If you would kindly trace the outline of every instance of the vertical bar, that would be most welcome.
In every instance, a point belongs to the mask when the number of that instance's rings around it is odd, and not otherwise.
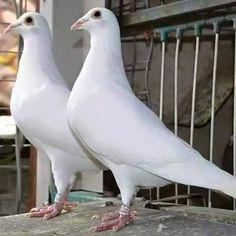
[[[178,69],[179,57],[180,41],[180,37],[177,36],[176,46],[175,55],[175,63],[174,80],[174,132],[177,136],[178,134],[178,86]],[[175,183],[175,196],[179,195],[178,194],[178,185],[179,184]],[[175,203],[178,204],[178,199],[177,200],[176,198]]]
[[[119,11],[120,10],[119,14],[120,22],[124,21],[123,20],[123,0],[119,0],[119,9],[120,7]]]
[[[163,100],[164,90],[163,92],[164,87],[164,83],[165,69],[165,58],[166,42],[164,41],[162,41],[162,50],[161,67],[161,72],[160,89],[160,99],[159,116],[161,121],[163,118]]]
[[[130,8],[131,12],[135,12],[136,10],[136,1],[135,0],[131,0],[130,3]]]
[[[194,65],[193,81],[192,96],[191,114],[190,134],[190,144],[191,148],[193,145],[194,131],[194,127],[195,109],[196,91],[196,87],[197,75],[198,67],[199,49],[199,43],[200,39],[199,36],[196,36],[195,54]],[[187,189],[187,193],[190,194],[191,190],[191,186],[189,185]],[[189,198],[187,201],[187,205],[189,205]]]
[[[233,174],[235,177],[236,173],[236,19],[234,19],[233,23],[235,35],[234,38],[234,97],[233,114]],[[234,198],[233,200],[233,208],[235,211],[236,207],[236,203]]]
[[[22,199],[22,176],[21,157],[21,137],[23,140],[23,136],[17,126],[16,128],[15,145],[16,164],[17,173],[16,188],[16,213],[19,213]],[[13,1],[14,5],[17,19],[23,12],[23,0],[20,0],[19,5],[19,7],[17,4],[15,0]],[[21,37],[19,37],[18,46],[18,64],[20,59],[22,46],[23,42]]]
[[[14,9],[15,9],[16,18],[18,18],[20,14],[18,6],[16,0],[13,0]]]
[[[165,0],[160,0],[161,5],[164,5],[165,4]]]
[[[28,0],[25,0],[24,11],[25,12],[27,12],[27,6]]]
[[[106,8],[107,8],[111,10],[112,8],[112,0],[106,0],[106,3],[105,1]]]
[[[17,215],[19,213],[22,200],[22,173],[21,158],[21,154],[22,140],[22,136],[17,126],[16,128],[15,145],[16,164],[17,174],[16,194],[16,211]]]
[[[176,44],[175,59],[175,63],[174,80],[174,132],[177,136],[178,134],[178,86],[178,70],[179,54],[180,42],[180,38],[177,38]]]
[[[137,62],[137,40],[135,35],[134,35],[133,50],[133,57],[132,66],[132,70],[130,75],[130,79],[131,87],[134,91],[134,78],[135,70]]]
[[[150,8],[151,7],[151,3],[150,0],[146,0],[145,3],[145,8]]]
[[[162,44],[162,49],[161,66],[161,71],[160,88],[160,101],[159,112],[159,116],[160,120],[163,120],[163,104],[164,90],[164,86],[165,68],[165,59],[166,43],[165,41],[167,36],[165,32],[163,30],[161,33],[160,31]],[[160,188],[157,188],[157,199],[160,199]]]
[[[196,91],[196,87],[197,75],[198,67],[199,49],[199,43],[200,39],[198,35],[196,38],[195,55],[194,67],[193,82],[192,97],[191,114],[190,134],[190,145],[193,146],[194,128],[195,109]]]
[[[22,15],[23,13],[23,0],[20,0],[19,5],[19,14]]]
[[[211,115],[210,134],[210,149],[209,158],[210,162],[213,162],[214,146],[214,124],[215,106],[215,94],[216,78],[217,68],[218,54],[219,36],[219,32],[216,32],[215,34],[215,38],[214,57],[213,71],[212,86],[211,111]],[[211,190],[208,190],[208,207],[212,208],[211,197]]]
[[[149,85],[148,81],[149,79],[149,73],[151,60],[153,51],[154,39],[153,35],[152,34],[150,41],[150,46],[148,55],[145,69],[145,86],[147,98],[147,103],[148,107],[151,107],[151,101],[149,88],[148,84]]]

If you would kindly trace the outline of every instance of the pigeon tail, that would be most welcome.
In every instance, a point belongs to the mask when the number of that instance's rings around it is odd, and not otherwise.
[[[230,174],[222,170],[212,163],[202,158],[200,159],[191,160],[177,163],[168,164],[159,168],[155,168],[155,169],[150,166],[145,165],[139,166],[143,169],[159,176],[178,183],[206,188],[222,192],[232,197],[236,198],[236,178]]]

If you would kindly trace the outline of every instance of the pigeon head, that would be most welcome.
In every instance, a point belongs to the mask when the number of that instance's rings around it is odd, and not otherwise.
[[[47,23],[44,17],[38,13],[34,12],[27,12],[22,15],[14,22],[9,25],[4,31],[4,33],[8,33],[9,32],[14,31],[18,33],[22,36],[24,37],[26,35],[30,33],[30,34],[42,31],[44,28],[45,30],[45,24],[47,29],[48,28]]]
[[[105,8],[94,8],[89,11],[82,17],[75,22],[71,27],[71,30],[85,29],[89,31],[90,33],[94,31],[103,31],[107,29],[107,28],[112,29],[113,27],[113,29],[118,27],[118,23],[116,18],[112,11],[109,10]]]

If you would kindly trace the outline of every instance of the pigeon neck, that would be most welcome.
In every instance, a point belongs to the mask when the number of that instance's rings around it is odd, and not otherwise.
[[[39,35],[28,35],[24,36],[24,46],[23,53],[21,57],[20,62],[17,78],[20,78],[17,83],[24,83],[28,85],[28,80],[27,75],[30,74],[30,76],[43,74],[45,76],[35,76],[34,80],[31,80],[31,85],[37,86],[45,82],[51,82],[65,86],[65,82],[62,77],[58,69],[54,59],[50,34],[50,32]]]
[[[24,39],[24,48],[23,52],[22,57],[29,55],[30,55],[31,59],[33,58],[37,58],[39,60],[47,61],[51,60],[52,54],[52,49],[51,40],[50,36],[46,34],[41,34],[43,35],[33,35],[25,36]]]
[[[116,67],[120,69],[123,68],[123,64],[122,57],[121,49],[120,36],[115,34],[107,34],[103,31],[104,32],[93,34],[95,33],[91,33],[91,52],[96,52],[96,55],[92,55],[95,56],[98,60],[99,58],[98,62],[105,63],[109,63],[109,64],[114,60]],[[114,69],[114,65],[112,68]]]
[[[104,29],[101,33],[95,32],[91,32],[91,47],[88,55],[85,62],[84,67],[87,68],[87,72],[93,68],[93,72],[95,76],[98,80],[104,80],[112,78],[125,87],[130,88],[130,87],[125,74],[122,56],[120,38],[119,30],[115,31],[115,30],[107,32]],[[112,76],[107,76],[108,74],[112,74]]]

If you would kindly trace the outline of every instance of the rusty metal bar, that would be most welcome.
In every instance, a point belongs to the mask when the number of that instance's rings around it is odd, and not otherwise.
[[[130,80],[132,89],[134,89],[134,82],[135,68],[136,68],[135,66],[137,63],[137,47],[136,36],[134,36],[133,49],[133,58],[132,65],[131,63],[132,68],[130,76]]]
[[[0,53],[6,53],[13,54],[17,54],[19,52],[15,51],[0,51]]]
[[[233,27],[235,32],[234,41],[234,97],[233,114],[233,174],[235,177],[236,173],[236,18],[234,18],[233,21]],[[236,201],[234,198],[233,203],[233,208],[235,211],[236,207]]]
[[[145,75],[145,80],[144,78],[146,92],[147,98],[147,103],[148,107],[151,107],[151,100],[149,88],[149,77],[150,65],[153,52],[154,42],[154,37],[152,36],[151,35],[149,50],[147,59]]]
[[[215,9],[219,9],[224,7],[235,6],[236,2],[235,0],[197,0],[199,1],[193,0],[184,0],[168,4],[142,10],[128,14],[123,16],[122,27],[134,27],[141,24],[145,24],[148,25],[157,23],[157,22],[167,18],[174,18],[188,14],[193,13],[209,11]]]

